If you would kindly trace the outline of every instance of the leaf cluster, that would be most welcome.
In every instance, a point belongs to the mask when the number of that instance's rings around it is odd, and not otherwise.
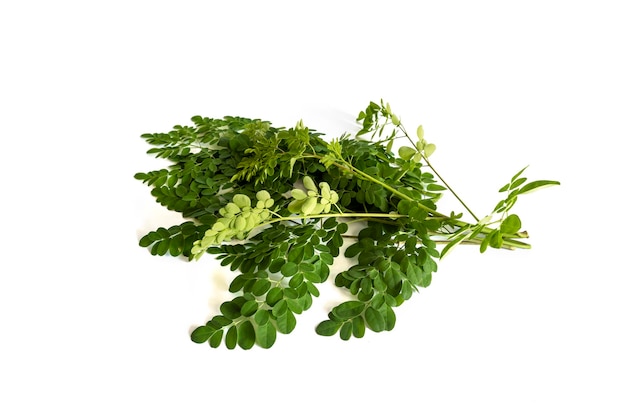
[[[356,137],[348,134],[326,141],[321,134],[299,122],[292,128],[278,128],[263,120],[229,116],[219,119],[194,116],[190,126],[175,126],[171,132],[143,134],[142,138],[150,145],[148,153],[167,161],[169,165],[162,169],[136,174],[135,178],[150,186],[156,201],[171,210],[181,213],[186,220],[179,225],[150,231],[138,243],[155,255],[183,256],[195,260],[205,253],[215,256],[224,267],[238,273],[229,286],[232,298],[221,303],[220,313],[192,331],[191,340],[214,347],[249,349],[256,345],[267,349],[274,344],[278,334],[291,334],[297,323],[297,316],[310,308],[315,298],[320,295],[319,285],[329,279],[334,259],[342,253],[354,263],[333,277],[336,286],[345,290],[347,300],[331,309],[327,318],[316,327],[317,334],[328,336],[338,334],[342,340],[364,337],[366,329],[377,332],[393,330],[396,322],[395,309],[420,289],[430,285],[438,260],[455,246],[464,243],[501,248],[529,247],[517,240],[525,237],[518,215],[508,213],[520,195],[556,181],[537,181],[526,183],[521,171],[499,191],[507,194],[492,213],[502,216],[498,221],[463,222],[460,215],[445,215],[437,211],[437,203],[445,191],[453,192],[433,167],[429,159],[436,147],[425,140],[421,125],[414,142],[388,104],[371,102],[357,117],[362,126]],[[404,140],[407,144],[395,154],[393,140]],[[447,246],[440,252],[436,246],[442,243]]]

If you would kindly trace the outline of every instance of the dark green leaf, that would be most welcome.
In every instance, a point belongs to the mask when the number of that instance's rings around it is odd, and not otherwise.
[[[349,340],[352,335],[353,328],[352,323],[351,321],[347,321],[341,326],[340,333],[340,338],[343,340]]]
[[[323,226],[324,229],[329,230],[336,228],[336,227],[338,223],[336,219],[337,218],[331,217],[324,221]]]
[[[168,253],[170,240],[168,239],[164,239],[156,245],[156,254],[160,256],[166,255],[167,251]]]
[[[151,245],[154,241],[149,233],[140,239],[139,244],[142,247],[147,247]]]
[[[365,321],[363,317],[361,316],[356,316],[352,321],[353,325],[352,328],[353,332],[353,336],[357,338],[361,338],[364,336],[365,330]]]
[[[268,305],[273,307],[277,302],[283,299],[283,289],[279,287],[275,287],[270,290],[269,291],[266,296],[266,302]]]
[[[237,326],[231,326],[227,332],[226,335],[225,340],[225,344],[228,349],[233,349],[237,346],[238,334],[237,330]]]
[[[240,308],[238,305],[231,301],[227,301],[223,303],[222,303],[220,307],[220,312],[221,310],[222,315],[231,320],[237,319],[237,318],[241,316]]]
[[[279,258],[271,262],[268,269],[271,273],[276,273],[280,271],[282,267],[286,262],[285,259]]]
[[[270,322],[266,322],[265,324],[261,325],[257,328],[256,335],[256,342],[260,347],[265,348],[269,348],[273,346],[276,340],[277,335],[275,326]]]
[[[256,340],[256,336],[254,327],[251,322],[246,320],[242,322],[238,325],[238,344],[242,349],[247,350],[253,347]]]
[[[360,242],[357,242],[351,245],[345,250],[344,255],[347,258],[352,258],[358,255],[363,249]]]
[[[195,329],[191,334],[191,340],[196,343],[203,343],[207,341],[216,330],[209,326],[200,326]]]
[[[343,323],[331,320],[325,320],[318,324],[316,328],[316,334],[323,336],[331,336],[337,333]]]
[[[212,334],[209,339],[209,344],[212,348],[216,348],[220,346],[222,339],[224,331],[221,329]]]

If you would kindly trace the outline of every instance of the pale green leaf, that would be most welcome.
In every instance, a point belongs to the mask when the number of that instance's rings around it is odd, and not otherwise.
[[[556,181],[546,180],[537,180],[539,181],[534,181],[527,184],[523,187],[520,190],[518,194],[523,194],[531,192],[544,187],[555,185],[560,185],[560,182]]]

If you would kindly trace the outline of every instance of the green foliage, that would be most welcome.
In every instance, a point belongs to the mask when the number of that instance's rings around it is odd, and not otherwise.
[[[384,101],[370,103],[358,116],[361,128],[355,137],[347,133],[326,142],[322,135],[298,122],[294,128],[275,128],[267,121],[228,116],[218,120],[194,115],[191,126],[175,126],[171,132],[141,135],[150,146],[148,153],[168,161],[167,168],[134,175],[150,187],[157,202],[186,218],[182,224],[150,231],[138,241],[154,255],[182,256],[195,261],[207,252],[219,260],[222,266],[238,273],[228,287],[233,296],[221,304],[219,313],[190,334],[193,342],[230,349],[271,348],[280,334],[290,334],[297,326],[297,316],[308,310],[320,292],[318,286],[332,277],[336,286],[345,289],[347,300],[332,308],[327,318],[316,327],[317,334],[325,336],[339,335],[342,340],[365,337],[366,331],[380,332],[393,330],[396,322],[395,309],[420,289],[430,285],[440,259],[459,244],[474,244],[483,252],[488,248],[530,248],[519,239],[526,238],[519,215],[510,213],[519,196],[558,182],[545,180],[527,182],[522,169],[499,191],[506,194],[490,215],[479,220],[436,171],[430,161],[436,146],[425,139],[423,126],[418,126],[415,140],[410,137],[399,118]],[[461,221],[462,214],[445,215],[437,211],[437,203],[445,191],[450,192],[476,221]],[[342,253],[354,263],[331,276],[331,266]],[[394,142],[405,141],[394,154]],[[348,225],[353,223],[359,225],[353,233]]]

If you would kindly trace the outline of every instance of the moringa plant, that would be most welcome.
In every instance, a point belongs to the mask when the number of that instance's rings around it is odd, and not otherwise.
[[[482,252],[488,249],[530,249],[520,217],[511,211],[520,196],[541,187],[560,184],[552,180],[527,181],[522,168],[499,190],[502,198],[487,216],[477,217],[430,163],[436,146],[426,140],[422,125],[411,136],[397,115],[382,101],[372,102],[356,118],[362,128],[354,135],[346,133],[327,142],[319,132],[299,122],[292,128],[278,128],[265,121],[238,117],[211,118],[196,116],[191,119],[193,126],[175,126],[171,132],[141,135],[151,147],[147,153],[170,161],[167,168],[134,175],[149,186],[158,203],[186,218],[182,224],[149,232],[138,243],[155,255],[183,256],[195,261],[207,253],[222,261],[220,265],[238,273],[228,288],[234,297],[221,303],[220,313],[191,333],[192,341],[216,347],[251,349],[255,344],[267,349],[275,343],[278,333],[288,334],[296,327],[296,316],[308,309],[319,294],[319,285],[331,277],[331,265],[340,254],[353,261],[348,268],[333,275],[335,286],[345,288],[351,299],[336,305],[316,328],[317,333],[326,337],[338,333],[341,340],[363,337],[367,329],[376,332],[393,330],[396,320],[394,309],[430,282],[438,262],[458,244],[473,244]],[[448,191],[459,201],[467,214],[438,212],[437,201]]]

